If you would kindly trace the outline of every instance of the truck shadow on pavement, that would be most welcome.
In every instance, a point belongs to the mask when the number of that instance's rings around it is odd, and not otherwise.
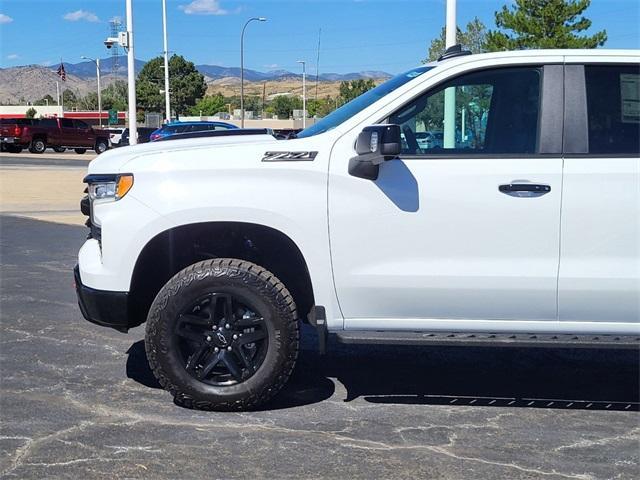
[[[636,350],[535,348],[410,347],[355,345],[341,345],[331,340],[326,357],[317,354],[315,331],[305,325],[302,334],[301,353],[294,373],[282,392],[261,409],[268,410],[290,408],[322,402],[332,397],[338,391],[342,401],[350,402],[360,398],[369,403],[392,404],[475,406],[640,411],[640,353]],[[143,340],[133,344],[128,352],[127,376],[147,387],[160,388],[148,365]],[[340,383],[346,391],[346,395],[335,384]]]

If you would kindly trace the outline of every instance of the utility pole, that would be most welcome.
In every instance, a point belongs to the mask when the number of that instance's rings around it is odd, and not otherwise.
[[[444,108],[444,148],[455,148],[455,134],[456,128],[455,124],[456,118],[456,94],[455,87],[450,87],[445,89]],[[456,44],[456,0],[447,0],[446,5],[446,28],[445,47],[448,49]]]
[[[128,101],[129,133],[129,144],[133,145],[137,144],[137,121],[135,79],[135,66],[134,47],[133,28],[132,5],[132,0],[126,0],[126,27],[127,31],[128,67]]]
[[[303,88],[302,92],[303,102],[303,129],[306,128],[306,61],[302,60],[299,60],[296,62],[302,64],[302,80]]]
[[[165,117],[168,124],[171,120],[170,99],[169,67],[168,50],[167,19],[166,12],[166,0],[162,0],[163,20],[163,31],[164,53],[164,72],[165,94],[165,109],[166,113]]]
[[[244,36],[245,30],[247,26],[250,22],[255,21],[265,22],[267,19],[264,17],[253,17],[246,21],[243,27],[241,34],[240,56],[241,82],[241,99],[240,97],[241,105],[241,128],[244,128],[244,121],[245,117],[244,106],[244,61],[243,57],[244,45]]]
[[[99,121],[99,125],[102,129],[102,114],[101,91],[101,81],[100,62],[100,58],[94,59],[86,56],[82,56],[79,58],[92,61],[96,65],[97,79],[97,86],[98,90],[97,95],[98,103]]]

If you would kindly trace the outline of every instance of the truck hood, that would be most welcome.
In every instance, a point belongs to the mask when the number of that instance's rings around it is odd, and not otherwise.
[[[106,151],[90,162],[88,169],[88,174],[113,173],[120,173],[129,162],[144,156],[181,151],[210,149],[252,144],[266,145],[275,144],[280,142],[272,136],[267,134],[261,135],[255,135],[220,137],[211,137],[146,143],[133,146],[122,147]]]

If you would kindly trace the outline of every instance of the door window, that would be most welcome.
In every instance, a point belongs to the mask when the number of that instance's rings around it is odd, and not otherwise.
[[[62,118],[60,120],[60,126],[63,128],[73,128],[73,121],[72,119]]]
[[[622,65],[594,66],[586,65],[585,70],[585,75],[587,98],[589,146],[589,153],[602,154],[640,154],[640,65]]]
[[[534,154],[537,149],[541,75],[541,69],[527,67],[484,71],[465,75],[439,86],[406,105],[390,116],[389,123],[401,125],[402,134],[402,153],[411,155],[464,154]]]

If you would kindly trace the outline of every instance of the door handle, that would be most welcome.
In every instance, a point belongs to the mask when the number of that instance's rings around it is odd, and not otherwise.
[[[499,186],[499,191],[507,195],[518,197],[539,197],[551,191],[550,185],[525,183],[512,183],[510,184],[504,184]]]

